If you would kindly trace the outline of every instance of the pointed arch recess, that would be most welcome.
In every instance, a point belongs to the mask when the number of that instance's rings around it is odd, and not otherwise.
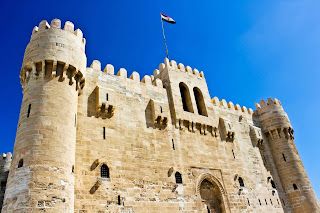
[[[218,186],[219,189],[222,197],[222,212],[226,213],[230,213],[231,212],[229,207],[227,194],[222,184],[217,177],[216,177],[209,173],[204,173],[198,177],[196,184],[196,194],[200,199],[201,197],[200,192],[200,188],[203,181],[206,180],[217,186]]]

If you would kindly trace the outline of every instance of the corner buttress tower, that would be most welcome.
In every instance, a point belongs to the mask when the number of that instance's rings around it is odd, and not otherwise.
[[[34,28],[30,41],[26,49],[20,75],[23,92],[23,97],[13,154],[12,163],[8,179],[2,212],[35,212],[41,210],[48,212],[74,212],[74,176],[77,110],[78,96],[84,86],[85,81],[83,75],[86,68],[85,40],[80,29],[74,30],[74,24],[68,21],[61,30],[61,20],[53,19],[50,26],[45,20]]]
[[[274,161],[280,177],[281,183],[285,192],[289,198],[290,205],[295,213],[311,213],[320,212],[319,203],[307,175],[297,150],[293,140],[293,130],[290,121],[281,104],[277,99],[273,100],[269,98],[266,104],[264,100],[260,101],[260,105],[256,104],[257,109],[254,114],[262,127],[263,131],[267,137]]]

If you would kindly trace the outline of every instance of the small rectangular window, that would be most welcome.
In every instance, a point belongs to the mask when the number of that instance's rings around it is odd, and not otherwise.
[[[103,127],[103,139],[105,139],[105,127]]]
[[[108,93],[106,93],[106,101],[108,101]]]
[[[233,149],[232,150],[234,160],[235,159],[235,155]]]

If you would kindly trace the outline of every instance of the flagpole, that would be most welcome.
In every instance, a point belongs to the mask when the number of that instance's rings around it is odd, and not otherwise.
[[[167,57],[169,60],[168,50],[165,37],[164,29],[162,17],[161,18],[162,27],[164,40],[166,51]],[[161,15],[161,14],[160,13],[160,15]]]

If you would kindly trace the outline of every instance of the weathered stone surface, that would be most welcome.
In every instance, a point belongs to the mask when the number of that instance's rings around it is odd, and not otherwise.
[[[0,179],[7,182],[2,212],[101,212],[280,212],[319,212],[319,204],[293,142],[293,132],[290,122],[279,101],[270,99],[266,102],[262,101],[255,112],[243,106],[215,98],[211,99],[203,72],[173,61],[166,59],[151,76],[144,76],[141,81],[138,71],[130,74],[122,67],[115,75],[113,66],[109,64],[101,72],[101,62],[95,61],[88,67],[84,51],[85,43],[81,30],[74,31],[74,25],[68,21],[61,30],[61,21],[55,19],[49,24],[45,21],[35,28],[26,50],[20,76],[24,94],[22,102],[12,162],[11,157],[0,160]],[[8,180],[6,174],[11,164]],[[294,191],[293,184],[299,188]]]

